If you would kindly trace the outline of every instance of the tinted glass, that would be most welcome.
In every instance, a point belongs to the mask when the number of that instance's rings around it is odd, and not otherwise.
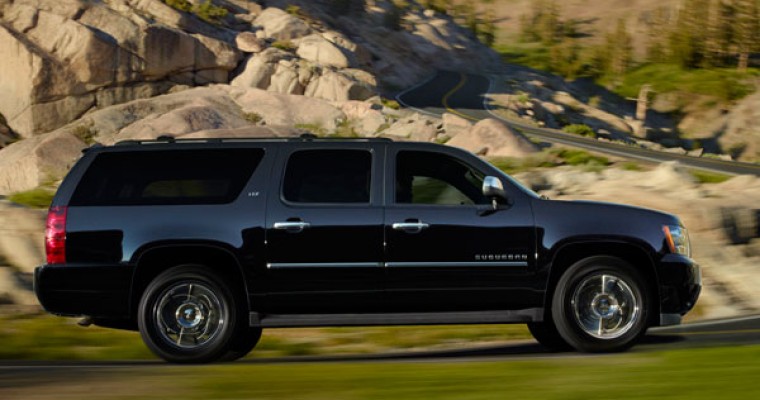
[[[429,152],[411,151],[402,151],[397,154],[396,171],[396,202],[410,204],[461,205],[488,204],[489,200],[482,195],[482,184],[484,176],[478,171],[458,160],[447,155]]]
[[[137,205],[219,204],[231,202],[238,196],[264,155],[263,149],[211,149],[209,150],[175,150],[120,152],[112,152],[99,154],[83,177],[74,194],[71,202],[72,206]]]
[[[283,192],[284,199],[291,202],[306,203],[369,203],[370,199],[371,153],[365,150],[306,150],[296,152],[292,154],[287,164]]]

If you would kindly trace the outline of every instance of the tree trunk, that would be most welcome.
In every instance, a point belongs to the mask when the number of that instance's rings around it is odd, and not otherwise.
[[[741,51],[739,55],[738,66],[738,70],[741,72],[746,72],[748,68],[749,58],[749,52],[747,51]]]

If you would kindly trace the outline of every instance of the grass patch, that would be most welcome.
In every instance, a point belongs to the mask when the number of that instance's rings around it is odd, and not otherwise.
[[[83,328],[76,325],[76,319],[55,317],[46,315],[8,315],[0,317],[0,342],[5,343],[0,348],[0,358],[4,359],[89,360],[138,359],[149,359],[154,357],[142,343],[138,333],[94,327]]]
[[[328,133],[326,128],[320,124],[310,123],[298,123],[293,126],[297,129],[303,130],[307,133],[311,133],[318,136],[324,136]]]
[[[644,64],[626,74],[619,86],[615,87],[614,91],[624,97],[636,98],[642,85],[651,84],[654,91],[661,93],[678,91],[716,97],[725,101],[737,100],[753,92],[755,88],[746,82],[747,78],[760,76],[760,70],[755,68],[751,69],[746,73],[741,73],[732,68],[693,69],[687,70],[673,64]],[[610,82],[600,81],[604,84]]]
[[[94,127],[92,121],[88,121],[74,127],[71,133],[76,137],[83,141],[87,146],[91,145],[95,143],[95,138],[98,132]]]
[[[382,97],[381,100],[381,104],[385,107],[395,110],[399,110],[401,107],[398,101]]]
[[[530,43],[524,43],[516,42],[499,44],[495,48],[505,62],[525,66],[539,70],[547,71],[551,71],[551,59],[550,48],[538,42]]]
[[[604,167],[610,165],[609,159],[605,157],[593,155],[583,150],[569,149],[555,149],[550,151],[550,153],[555,155],[561,159],[565,165],[592,167]]]
[[[106,390],[97,392],[99,398],[129,398],[133,392],[145,392],[135,381],[147,385],[160,383],[161,391],[148,393],[147,398],[164,398],[168,395],[184,399],[332,399],[439,399],[474,400],[506,397],[520,399],[655,399],[662,398],[692,400],[715,399],[750,399],[760,397],[760,388],[755,382],[760,370],[760,346],[754,345],[619,354],[600,356],[511,360],[495,361],[486,358],[476,361],[396,362],[253,364],[247,363],[188,367],[172,366],[146,366],[130,371],[112,371],[86,370],[68,379],[77,384],[107,382],[112,386],[122,381],[118,391]]]
[[[643,169],[640,164],[637,163],[632,161],[627,161],[620,164],[620,168],[627,171],[643,171]]]
[[[696,179],[699,183],[708,184],[721,183],[727,181],[733,177],[730,175],[719,173],[706,171],[696,170],[691,170],[690,172]]]
[[[49,208],[55,194],[55,189],[48,187],[39,187],[27,191],[17,192],[9,195],[7,199],[11,202],[29,207],[44,209]]]
[[[253,124],[257,124],[263,120],[263,118],[260,114],[253,112],[247,112],[243,114],[245,120]]]
[[[271,46],[278,49],[285,51],[294,51],[298,48],[297,47],[294,43],[288,40],[278,40],[274,42],[273,42]]]
[[[503,157],[499,158],[489,159],[489,162],[504,172],[511,175],[521,172],[527,171],[538,168],[548,168],[555,167],[561,164],[551,158],[548,152],[543,152],[536,155],[523,158]]]
[[[339,354],[365,354],[406,350],[451,349],[498,343],[513,339],[527,339],[531,337],[525,325],[462,325],[458,326],[429,326],[331,328],[265,329],[261,342],[248,357],[260,358],[264,357]],[[64,318],[43,314],[11,315],[0,316],[0,342],[5,343],[0,348],[0,359],[45,359],[90,360],[151,359],[155,358],[143,343],[138,333],[91,326],[87,328],[79,327],[74,318]]]
[[[222,20],[227,16],[228,12],[225,8],[214,5],[211,0],[207,0],[201,3],[194,4],[188,0],[164,0],[164,3],[175,9],[180,11],[192,13],[205,22],[215,25],[220,25]]]
[[[563,131],[568,133],[582,136],[592,138],[596,138],[597,136],[596,132],[592,128],[587,125],[583,124],[570,124],[572,125],[567,125],[562,128]]]
[[[557,149],[549,149],[528,157],[522,158],[503,157],[488,159],[489,162],[501,170],[510,175],[538,168],[550,168],[565,165],[578,166],[590,171],[598,171],[612,163],[605,157],[593,155],[585,151],[572,149],[559,148]]]

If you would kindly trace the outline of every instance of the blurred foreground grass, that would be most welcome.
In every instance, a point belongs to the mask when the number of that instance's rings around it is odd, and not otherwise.
[[[280,363],[268,364],[245,362],[205,366],[184,366],[142,365],[136,368],[92,368],[67,377],[45,375],[36,379],[36,385],[26,385],[18,379],[4,386],[17,399],[33,393],[34,398],[69,399],[82,395],[82,387],[99,398],[260,399],[395,399],[554,399],[751,399],[760,397],[760,388],[755,381],[760,371],[760,345],[715,348],[688,349],[607,355],[527,358],[495,361],[484,355],[475,360],[430,359],[417,361]]]
[[[500,343],[514,339],[527,339],[531,337],[525,325],[470,325],[466,326],[436,326],[275,329],[265,330],[261,341],[249,357],[266,357],[335,354],[364,354],[397,351],[447,349],[469,347]],[[76,325],[76,319],[37,314],[0,315],[0,359],[35,360],[122,360],[155,358],[143,344],[138,333],[108,329],[93,326],[85,328]]]

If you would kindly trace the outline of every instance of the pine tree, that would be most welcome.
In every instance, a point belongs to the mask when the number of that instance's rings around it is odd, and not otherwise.
[[[624,19],[619,19],[616,30],[611,34],[607,36],[607,48],[610,55],[609,68],[609,72],[618,77],[623,75],[628,70],[633,59],[633,39],[629,33]]]
[[[496,17],[493,9],[489,8],[485,14],[482,28],[480,30],[480,38],[483,43],[489,47],[493,47],[496,37]]]
[[[706,47],[707,35],[707,27],[709,24],[709,6],[710,0],[685,0],[680,7],[676,20],[675,28],[669,36],[669,45],[670,55],[673,61],[678,63],[687,68],[696,68],[701,65],[704,57]]]
[[[750,53],[759,49],[758,40],[760,40],[760,14],[758,8],[758,2],[755,0],[734,0],[734,7],[736,15],[735,19],[734,42],[738,55],[738,69],[741,71],[746,71],[748,67]]]
[[[663,62],[667,61],[668,55],[668,46],[664,39],[669,36],[672,22],[672,11],[667,7],[661,6],[649,14],[646,22],[648,34],[647,37],[647,59],[652,62]]]

